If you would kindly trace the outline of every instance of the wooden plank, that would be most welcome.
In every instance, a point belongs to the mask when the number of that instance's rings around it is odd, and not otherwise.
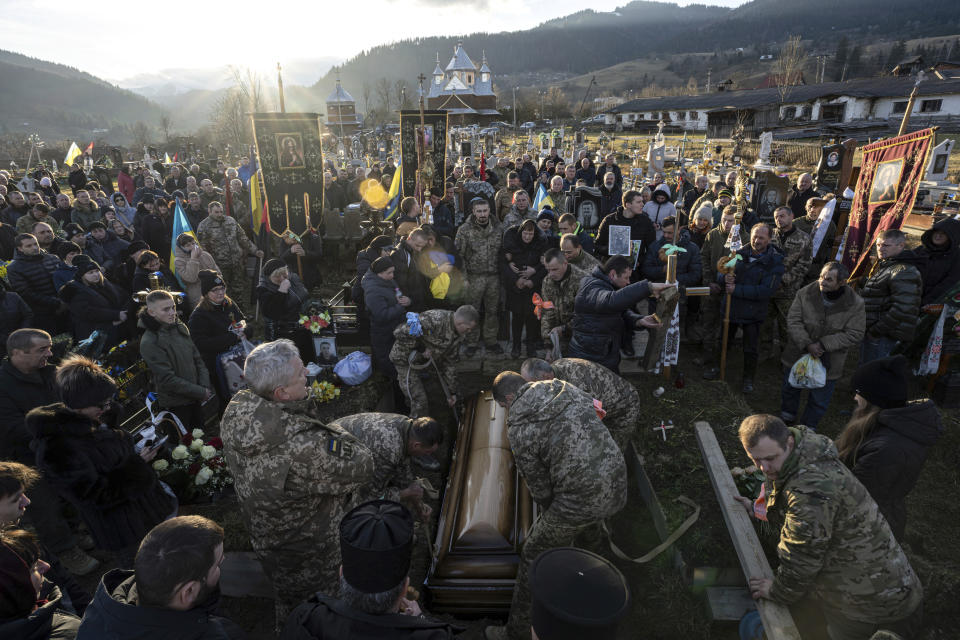
[[[701,421],[695,424],[696,437],[723,516],[746,578],[758,577],[773,578],[773,574],[762,548],[750,517],[734,496],[739,495],[722,451],[709,424]],[[788,608],[770,600],[761,599],[756,601],[767,637],[771,640],[801,640]]]
[[[756,603],[753,599],[748,589],[741,587],[707,587],[705,591],[709,617],[714,621],[728,621],[737,622],[748,612],[756,609]]]
[[[628,460],[636,479],[639,493],[650,514],[661,543],[669,537],[670,533],[662,507],[650,480],[645,471],[642,458],[631,445],[628,449],[629,453]],[[671,557],[671,563],[674,569],[678,570],[681,574],[684,573],[685,566],[682,556],[674,544],[668,551]]]

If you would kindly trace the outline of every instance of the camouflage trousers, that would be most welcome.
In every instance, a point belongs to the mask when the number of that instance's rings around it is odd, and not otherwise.
[[[272,553],[258,554],[265,571],[274,586],[276,622],[277,631],[281,630],[287,618],[294,608],[315,592],[319,592],[337,597],[339,593],[339,568],[341,563],[338,533],[332,531],[325,541],[317,541],[310,554],[288,553]]]
[[[472,345],[482,336],[483,343],[491,345],[497,341],[499,325],[498,307],[500,294],[500,282],[497,274],[484,275],[476,274],[468,274],[469,287],[466,293],[466,304],[472,305],[478,312],[482,310],[483,317],[481,331],[472,331],[470,338]]]
[[[576,538],[586,535],[599,536],[599,522],[574,525],[552,517],[548,509],[539,518],[532,527],[523,546],[506,629],[509,640],[526,640],[530,638],[531,615],[530,611],[532,599],[529,583],[529,570],[532,563],[542,552],[553,548],[573,545]]]
[[[607,415],[603,421],[626,460],[629,450],[629,444],[635,440],[639,418],[639,407],[632,403],[624,408],[618,408],[617,415],[613,416]]]
[[[242,264],[222,264],[218,263],[219,268],[227,289],[227,293],[231,298],[240,299],[244,298],[245,294],[249,289],[245,266]],[[246,296],[250,295],[247,292]]]
[[[421,371],[413,369],[405,365],[398,365],[394,362],[397,373],[397,379],[401,390],[406,398],[410,408],[410,418],[424,417],[429,415],[429,408],[427,394],[420,375]]]

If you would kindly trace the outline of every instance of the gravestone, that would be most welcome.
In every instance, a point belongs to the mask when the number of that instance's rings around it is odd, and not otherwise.
[[[934,182],[940,184],[944,184],[948,182],[947,176],[948,172],[949,157],[955,145],[955,140],[951,139],[947,139],[942,142],[933,148],[924,178],[925,181]]]
[[[825,145],[821,147],[821,155],[815,171],[815,186],[822,193],[830,193],[839,194],[845,189],[849,182],[856,142],[852,140],[847,140],[839,144]]]
[[[773,213],[777,207],[785,204],[790,187],[790,178],[781,177],[771,171],[758,171],[754,179],[752,193],[751,206],[762,222],[773,223]]]
[[[585,229],[592,230],[596,228],[599,224],[601,219],[600,213],[601,201],[601,194],[599,189],[594,187],[578,186],[573,191],[573,209],[578,221]]]
[[[773,136],[772,132],[762,132],[759,139],[760,143],[759,157],[754,166],[758,169],[772,169],[772,166],[769,161],[770,159]]]

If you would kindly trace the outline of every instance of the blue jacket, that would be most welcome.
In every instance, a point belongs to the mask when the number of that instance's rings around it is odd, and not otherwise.
[[[570,357],[577,357],[597,362],[617,372],[620,359],[620,349],[626,330],[631,329],[642,316],[633,310],[635,305],[649,296],[649,288],[645,280],[617,289],[600,267],[595,267],[591,273],[581,281],[581,285],[574,302],[573,333],[570,344]]]
[[[784,273],[783,256],[779,249],[771,244],[763,254],[751,262],[749,257],[753,255],[752,249],[748,244],[737,253],[742,256],[742,260],[737,261],[735,272],[736,285],[732,297],[732,305],[730,315],[730,322],[739,324],[758,323],[765,321],[769,301],[780,287],[782,277]],[[718,272],[717,280],[721,287],[725,286],[724,275]]]
[[[678,253],[677,266],[677,281],[681,291],[690,286],[699,286],[702,276],[702,268],[699,248],[691,241],[689,232],[684,229],[679,232],[679,241],[674,243],[687,251]],[[643,274],[646,279],[653,282],[664,282],[666,275],[666,264],[659,259],[659,250],[667,242],[661,237],[652,244],[646,253],[642,267]]]

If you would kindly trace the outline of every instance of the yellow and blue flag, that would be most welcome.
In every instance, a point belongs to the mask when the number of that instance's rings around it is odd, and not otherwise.
[[[170,271],[176,276],[182,287],[186,286],[178,273],[176,272],[174,260],[176,249],[176,241],[181,233],[187,233],[196,239],[196,235],[189,222],[182,208],[180,199],[177,197],[173,218],[169,264]]]
[[[64,164],[72,167],[74,161],[78,156],[82,155],[82,152],[77,145],[76,142],[72,142],[70,147],[68,150],[64,160]]]
[[[544,185],[540,184],[537,191],[536,196],[533,203],[533,207],[536,211],[540,211],[545,206],[550,206],[551,209],[554,209],[556,205],[553,201],[552,197],[548,195],[547,191]]]
[[[389,220],[396,215],[399,209],[399,204],[401,200],[401,195],[400,188],[402,180],[401,175],[402,168],[398,166],[393,175],[390,188],[387,194],[388,199],[388,203],[385,209],[384,220]]]

